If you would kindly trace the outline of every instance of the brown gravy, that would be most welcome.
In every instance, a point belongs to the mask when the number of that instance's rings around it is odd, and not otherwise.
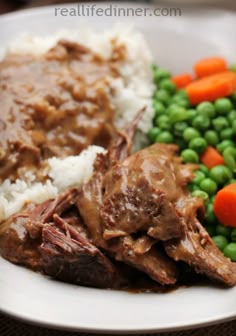
[[[116,68],[117,56],[109,60],[105,60],[85,47],[78,44],[66,41],[60,41],[56,46],[43,56],[37,57],[29,55],[8,55],[0,64],[0,99],[1,103],[0,126],[0,179],[17,175],[17,170],[22,167],[32,166],[36,167],[45,159],[52,156],[63,157],[78,154],[91,144],[95,144],[107,147],[116,131],[113,123],[114,113],[110,100],[108,78],[116,78],[119,74]]]

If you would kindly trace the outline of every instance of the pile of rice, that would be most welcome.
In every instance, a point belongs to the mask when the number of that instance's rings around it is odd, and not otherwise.
[[[66,30],[61,31],[54,35],[43,37],[25,34],[10,42],[5,51],[5,54],[9,52],[18,54],[27,53],[38,55],[43,54],[56,44],[57,41],[63,38],[83,44],[99,54],[106,59],[110,58],[112,51],[112,40],[116,39],[117,42],[126,46],[127,52],[127,59],[118,65],[121,77],[112,80],[113,94],[111,98],[115,111],[115,123],[118,128],[124,127],[128,122],[132,120],[138,111],[146,105],[146,110],[143,118],[138,125],[139,130],[138,145],[143,141],[143,136],[151,126],[154,113],[152,107],[152,97],[154,89],[151,66],[153,62],[153,58],[142,34],[136,31],[131,27],[116,26],[110,30],[102,33],[98,33],[85,27],[78,32]],[[41,203],[49,199],[54,198],[62,191],[70,187],[78,187],[89,179],[93,171],[93,163],[97,154],[106,151],[102,148],[97,146],[90,146],[87,150],[83,151],[79,156],[69,157],[63,160],[55,158],[48,160],[49,171],[48,174],[49,177],[45,184],[36,181],[35,177],[30,171],[23,180],[16,180],[13,184],[8,180],[3,181],[0,187],[0,222],[17,212],[28,202]]]
[[[98,153],[107,153],[104,148],[97,146],[90,146],[78,156],[70,156],[64,159],[52,158],[48,160],[48,168],[46,172],[48,177],[47,181],[45,183],[37,182],[33,173],[29,171],[24,180],[18,179],[13,183],[8,179],[4,181],[0,186],[0,222],[21,210],[26,203],[31,202],[38,204],[42,203],[47,200],[55,198],[59,193],[64,191],[69,188],[78,187],[87,182],[93,173],[93,164]]]

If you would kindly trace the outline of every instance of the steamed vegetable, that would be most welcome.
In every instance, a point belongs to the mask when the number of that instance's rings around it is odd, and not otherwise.
[[[185,73],[172,77],[173,84],[174,83],[178,89],[184,88],[193,81],[193,78],[191,74],[187,73]]]
[[[236,262],[236,243],[232,243],[228,244],[224,249],[224,252],[225,256],[229,258],[233,261]]]
[[[232,227],[236,227],[236,183],[227,186],[222,189],[217,193],[214,204],[214,210],[217,217],[220,221],[224,225]]]
[[[195,64],[194,69],[197,77],[200,78],[208,76],[228,70],[227,69],[227,64],[224,58],[220,57],[212,57],[210,58],[206,58],[201,60]]]
[[[218,165],[222,165],[224,164],[224,160],[220,153],[214,148],[210,146],[208,146],[204,153],[201,155],[200,159],[203,164],[209,169],[214,167]]]
[[[193,82],[186,87],[187,92],[191,103],[194,105],[198,104],[204,101],[214,101],[219,98],[225,97],[233,94],[236,89],[236,73],[230,71],[226,71],[221,73],[202,78]]]
[[[201,76],[207,76],[196,80],[188,73],[173,77],[169,72],[157,67],[154,70],[154,78],[156,86],[156,91],[153,98],[153,105],[155,112],[155,116],[153,120],[153,126],[147,134],[151,142],[175,143],[179,146],[181,159],[186,163],[197,163],[199,168],[195,172],[195,177],[188,187],[193,197],[199,197],[204,201],[206,212],[203,224],[221,251],[233,261],[236,242],[236,224],[234,229],[227,225],[215,211],[215,205],[217,201],[216,194],[229,184],[236,183],[236,73],[225,70],[213,75],[207,71],[217,71],[222,68],[213,67],[213,62],[207,69],[207,64],[200,60]],[[228,203],[227,198],[223,203],[223,213],[225,213],[224,203]]]

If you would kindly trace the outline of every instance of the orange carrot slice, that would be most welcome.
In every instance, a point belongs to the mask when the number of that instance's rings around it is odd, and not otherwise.
[[[236,73],[230,71],[226,71],[221,73],[213,75],[197,80],[190,84],[186,87],[186,91],[189,97],[190,102],[194,105],[198,104],[204,101],[213,101],[219,98],[225,97],[233,94],[236,89]]]
[[[208,76],[214,74],[222,72],[227,70],[227,64],[224,58],[218,57],[209,57],[211,58],[206,58],[201,60],[195,64],[194,69],[197,77],[200,78]]]
[[[223,225],[232,227],[236,228],[236,183],[227,186],[220,190],[217,194],[214,203],[214,211],[216,215],[219,220]]]
[[[193,78],[191,74],[187,73],[185,73],[172,77],[172,80],[175,84],[178,89],[180,89],[184,88],[189,84],[192,82],[193,82]]]
[[[207,148],[201,156],[200,159],[201,162],[209,169],[213,168],[215,166],[224,164],[224,160],[220,153],[214,148],[210,146],[207,147]]]

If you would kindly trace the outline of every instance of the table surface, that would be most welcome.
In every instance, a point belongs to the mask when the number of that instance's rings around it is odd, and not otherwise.
[[[35,326],[31,326],[25,323],[18,321],[12,319],[6,316],[0,314],[0,336],[73,336],[92,336],[92,335],[77,333],[70,333],[61,331],[51,330]],[[236,320],[226,323],[220,324],[206,328],[204,328],[186,331],[182,331],[171,333],[165,333],[165,336],[236,336]],[[57,0],[35,0],[29,4],[24,6],[17,6],[13,4],[13,1],[5,0],[0,0],[0,14],[8,12],[18,8],[27,7],[32,7],[61,2]],[[211,6],[225,9],[232,10],[236,10],[236,0],[223,0],[225,1],[215,3]],[[156,334],[153,336],[160,336],[164,334]],[[63,2],[69,2],[64,0]],[[162,1],[163,4],[166,1]],[[74,2],[72,0],[70,2]]]

